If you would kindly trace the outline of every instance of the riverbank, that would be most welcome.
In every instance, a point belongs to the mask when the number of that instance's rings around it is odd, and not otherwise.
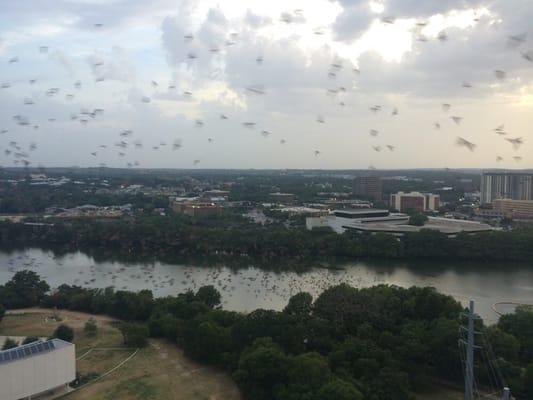
[[[301,265],[323,258],[328,259],[343,258],[353,260],[360,258],[381,258],[401,260],[494,261],[530,261],[533,257],[533,229],[521,228],[511,231],[497,231],[474,234],[461,233],[453,237],[431,230],[410,233],[401,238],[386,234],[373,234],[347,232],[341,235],[329,229],[317,229],[310,231],[302,228],[288,229],[280,225],[262,226],[240,221],[197,220],[180,216],[138,216],[114,221],[50,221],[51,224],[31,226],[0,221],[0,249],[6,250],[19,248],[38,247],[63,252],[83,251],[97,257],[120,257],[124,260],[140,259],[151,260],[170,260],[193,257],[214,258],[226,262],[230,259],[249,263],[272,264],[284,260],[280,264],[283,269],[300,269]]]
[[[405,287],[416,286],[433,286],[443,293],[449,294],[466,305],[470,298],[477,300],[479,313],[489,322],[496,322],[498,317],[491,309],[492,304],[502,301],[514,301],[533,304],[533,272],[526,263],[486,263],[464,262],[459,263],[423,261],[406,262],[394,260],[375,260],[336,264],[327,269],[310,266],[300,273],[289,271],[270,271],[250,264],[236,268],[222,264],[167,263],[158,261],[148,262],[120,262],[113,260],[99,261],[85,254],[78,252],[58,256],[52,252],[38,249],[29,249],[7,253],[0,251],[0,285],[9,280],[15,272],[24,269],[34,270],[47,280],[53,288],[65,283],[85,287],[112,287],[136,291],[149,288],[158,297],[173,295],[188,289],[194,290],[201,286],[212,285],[220,291],[224,308],[237,311],[251,311],[258,308],[281,310],[292,295],[300,291],[306,291],[316,296],[329,287],[345,282],[355,287],[367,287],[379,284],[389,284]]]

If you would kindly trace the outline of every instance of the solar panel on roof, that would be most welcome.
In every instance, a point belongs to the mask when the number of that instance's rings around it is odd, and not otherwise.
[[[12,361],[35,355],[56,349],[55,343],[51,340],[45,342],[39,341],[25,345],[20,346],[16,348],[2,351],[0,351],[0,363]]]

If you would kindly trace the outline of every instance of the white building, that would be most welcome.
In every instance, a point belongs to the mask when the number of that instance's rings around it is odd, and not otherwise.
[[[45,342],[41,341],[35,342],[8,350],[0,351],[0,400],[15,400],[31,397],[66,385],[76,379],[75,351],[75,345],[59,339],[52,339]]]
[[[428,229],[435,230],[452,237],[461,232],[470,233],[474,233],[485,232],[493,230],[491,226],[472,221],[453,220],[444,218],[429,217],[427,222],[422,226],[417,226],[409,225],[409,215],[398,213],[390,213],[386,210],[381,210],[371,209],[369,210],[337,210],[327,216],[306,218],[306,223],[307,229],[311,230],[315,228],[325,227],[329,227],[337,233],[341,234],[348,230],[359,232],[365,232],[373,234],[378,233],[384,233],[396,236],[403,236],[408,233],[418,232],[422,229]]]
[[[338,233],[342,233],[348,229],[366,224],[379,222],[384,223],[407,223],[409,219],[409,216],[405,214],[395,213],[391,213],[387,210],[371,209],[342,209],[340,210],[334,210],[330,215],[317,217],[312,217],[306,218],[306,226],[308,230],[312,230],[314,228],[329,227]]]

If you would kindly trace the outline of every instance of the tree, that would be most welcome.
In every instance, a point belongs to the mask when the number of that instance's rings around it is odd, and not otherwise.
[[[508,333],[504,332],[496,326],[491,326],[487,328],[486,332],[488,340],[495,354],[499,357],[503,357],[507,361],[514,363],[516,363],[519,359],[520,342],[512,335]]]
[[[290,298],[288,303],[286,307],[284,308],[283,312],[292,315],[310,315],[312,308],[312,302],[313,300],[312,295],[306,292],[300,292]]]
[[[523,362],[528,363],[533,362],[533,335],[531,334],[533,331],[533,307],[527,306],[518,306],[514,313],[502,315],[499,320],[497,325],[499,329],[514,336],[520,343],[520,356]]]
[[[327,383],[320,389],[316,398],[320,400],[363,400],[363,395],[353,385],[348,382],[344,381],[340,379],[335,379]]]
[[[523,379],[523,386],[525,390],[525,398],[532,399],[533,397],[533,363],[528,365],[525,371]]]
[[[21,345],[23,345],[35,342],[41,340],[37,337],[28,336],[22,341]]]
[[[18,346],[18,342],[10,338],[6,338],[2,347],[2,350],[8,350],[14,348]]]
[[[74,331],[72,328],[65,324],[60,324],[56,329],[53,334],[53,337],[56,338],[69,342],[73,341],[74,335]]]
[[[422,226],[428,221],[428,217],[423,214],[419,213],[415,213],[415,214],[410,215],[408,224],[410,225],[417,226]]]
[[[199,288],[195,296],[196,300],[203,303],[211,308],[215,308],[221,304],[221,295],[217,289],[212,285],[207,285]]]
[[[246,397],[255,400],[270,400],[274,398],[274,392],[278,389],[279,385],[285,382],[288,363],[287,357],[277,345],[273,343],[271,338],[260,338],[255,341],[253,345],[242,354],[240,358],[237,371],[234,374],[234,378],[242,389]]]
[[[1,322],[5,314],[5,309],[2,303],[0,303],[0,322]]]
[[[33,271],[25,270],[15,273],[11,280],[6,283],[4,287],[3,301],[6,308],[17,308],[37,306],[44,298],[50,287],[44,280],[41,280],[39,275]]]
[[[293,357],[289,358],[287,374],[288,382],[286,386],[279,393],[281,398],[289,400],[299,400],[312,399],[321,387],[331,380],[331,373],[327,359],[317,353],[304,353]]]
[[[97,327],[96,320],[92,317],[90,317],[86,322],[84,326],[84,332],[87,337],[95,337],[97,334]]]
[[[228,329],[222,327],[213,321],[205,320],[205,318],[199,318],[185,323],[184,336],[184,348],[186,352],[201,361],[214,363],[221,361],[221,355],[226,352],[230,351],[231,347],[231,337]]]
[[[124,343],[126,346],[135,347],[139,348],[146,347],[149,334],[148,328],[144,325],[137,324],[131,323],[122,323],[119,328],[123,336]]]

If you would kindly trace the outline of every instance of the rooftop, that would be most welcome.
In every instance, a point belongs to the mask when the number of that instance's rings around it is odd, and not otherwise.
[[[349,228],[365,231],[389,233],[397,233],[402,234],[407,233],[418,232],[423,229],[435,230],[448,235],[454,235],[461,232],[472,233],[484,232],[494,230],[490,225],[472,221],[459,220],[435,217],[429,217],[428,220],[424,226],[416,226],[404,224],[381,222],[374,222],[363,224],[357,224],[346,226]]]
[[[47,341],[38,341],[34,342],[7,350],[0,351],[0,365],[11,362],[31,357],[56,350],[57,349],[72,346],[71,343],[58,339],[52,339]]]
[[[360,209],[358,208],[350,209],[346,208],[348,209],[337,209],[332,212],[336,213],[340,213],[354,215],[354,216],[359,215],[376,214],[389,213],[389,211],[384,209],[374,209],[364,208]]]

